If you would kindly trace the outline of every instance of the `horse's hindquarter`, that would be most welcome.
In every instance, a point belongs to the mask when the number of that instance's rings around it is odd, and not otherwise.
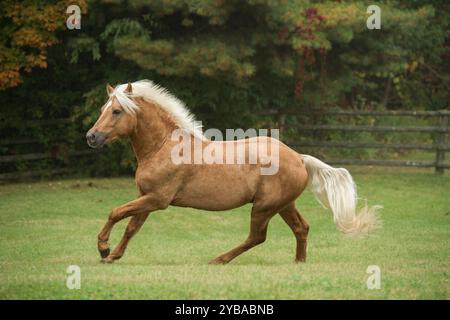
[[[262,175],[261,183],[255,196],[254,203],[257,207],[256,209],[262,210],[277,211],[296,199],[303,191],[306,188],[308,180],[308,174],[301,155],[284,144],[280,142],[279,145],[279,157],[278,170],[276,174]]]

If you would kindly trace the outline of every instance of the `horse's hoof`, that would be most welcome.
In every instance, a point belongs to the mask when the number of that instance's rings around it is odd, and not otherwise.
[[[103,259],[109,256],[110,253],[110,249],[108,247],[107,249],[99,250],[99,254],[100,253],[102,259]]]
[[[101,259],[101,263],[104,263],[111,264],[115,261],[114,260],[113,258],[108,256],[108,257]]]

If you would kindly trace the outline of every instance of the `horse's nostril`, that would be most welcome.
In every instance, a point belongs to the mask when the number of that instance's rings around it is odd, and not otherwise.
[[[95,134],[91,133],[88,133],[86,136],[86,137],[89,142],[94,142],[95,140]]]

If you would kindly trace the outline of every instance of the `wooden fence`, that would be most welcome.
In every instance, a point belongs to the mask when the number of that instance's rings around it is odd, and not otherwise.
[[[10,137],[0,139],[0,147],[9,151],[11,146],[13,151],[17,148],[23,150],[29,150],[18,153],[16,151],[8,153],[0,153],[0,166],[6,166],[11,164],[15,167],[19,167],[18,164],[22,164],[25,169],[9,170],[11,171],[0,170],[0,181],[15,180],[25,178],[31,178],[41,176],[49,176],[66,174],[74,171],[69,167],[62,165],[55,167],[40,169],[29,169],[27,164],[42,160],[65,160],[69,159],[89,156],[94,154],[99,151],[87,148],[80,150],[67,150],[64,152],[52,149],[59,144],[68,145],[65,135],[46,140],[47,148],[40,139],[32,137],[24,137],[20,138]],[[59,119],[48,119],[24,121],[22,125],[26,127],[36,127],[42,130],[47,130],[56,126],[64,126],[72,124],[73,120],[69,118],[61,118]],[[34,146],[39,146],[42,151],[36,152],[30,151]],[[84,134],[80,132],[80,140],[84,140]]]
[[[314,148],[321,147],[331,148],[374,149],[426,150],[435,152],[435,161],[429,161],[371,159],[367,160],[355,159],[325,159],[328,163],[336,165],[344,164],[365,165],[392,166],[434,167],[437,174],[443,174],[445,169],[450,169],[450,163],[445,162],[445,152],[450,151],[450,147],[446,142],[446,135],[450,133],[449,123],[450,111],[445,110],[439,111],[327,111],[314,110],[316,111],[308,111],[308,115],[312,114],[323,116],[403,116],[435,118],[436,125],[432,126],[372,126],[362,125],[350,126],[341,124],[337,125],[310,124],[299,127],[299,131],[309,132],[332,131],[355,132],[409,133],[410,132],[435,133],[435,139],[433,144],[376,143],[372,142],[334,141],[313,140],[287,143],[292,147],[310,147]],[[58,155],[48,152],[13,154],[6,154],[0,155],[0,164],[33,161],[45,159],[57,159]],[[34,170],[17,172],[0,172],[0,180],[7,180],[19,178],[37,176],[43,174],[59,174],[69,172],[68,168],[61,167],[48,170]],[[263,111],[259,115],[276,117],[281,131],[284,127],[286,116],[304,116],[297,110],[286,109],[278,110]],[[0,140],[0,146],[12,145],[35,144],[39,141],[30,137],[25,139]],[[97,151],[86,148],[87,149],[76,151],[67,152],[66,157],[79,157],[92,155]],[[45,126],[68,123],[70,119],[48,120],[40,125]],[[80,139],[84,139],[84,133],[80,133]]]
[[[369,142],[339,141],[317,141],[287,142],[292,147],[315,147],[365,149],[369,148],[376,149],[426,150],[435,152],[435,161],[368,159],[370,160],[355,159],[326,159],[327,162],[334,165],[339,164],[387,166],[424,167],[434,167],[437,174],[443,174],[445,169],[450,169],[450,163],[445,163],[445,155],[446,151],[450,151],[450,147],[446,142],[446,135],[450,133],[449,121],[450,111],[445,110],[435,111],[345,111],[341,110],[331,111],[324,111],[317,110],[313,111],[308,111],[308,115],[313,114],[323,116],[344,116],[348,117],[361,116],[408,116],[418,118],[436,118],[435,126],[376,126],[358,125],[354,126],[342,125],[322,125],[318,124],[310,125],[304,125],[298,128],[299,131],[311,131],[315,132],[326,131],[360,132],[404,133],[416,132],[427,133],[435,133],[434,144],[379,143]],[[261,115],[272,116],[276,116],[278,120],[278,124],[281,130],[284,128],[286,115],[299,116],[304,116],[304,114],[300,114],[298,110],[293,109],[275,110],[265,110]]]

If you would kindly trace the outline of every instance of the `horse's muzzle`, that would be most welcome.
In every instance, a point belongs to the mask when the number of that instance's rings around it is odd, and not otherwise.
[[[107,136],[108,135],[102,132],[97,132],[95,133],[89,132],[86,134],[87,144],[92,148],[98,148],[103,146],[106,140]]]

